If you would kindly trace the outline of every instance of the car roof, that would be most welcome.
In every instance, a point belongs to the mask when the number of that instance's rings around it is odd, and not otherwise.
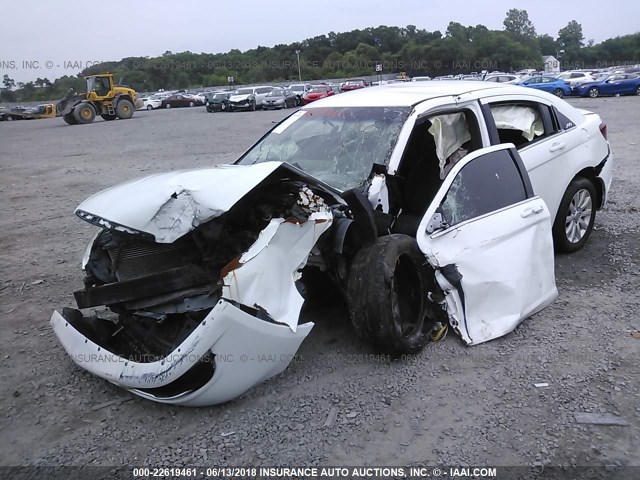
[[[414,82],[402,82],[372,87],[356,90],[339,95],[327,98],[316,104],[310,104],[305,108],[332,107],[383,106],[412,106],[430,99],[446,96],[455,96],[472,93],[479,98],[491,90],[497,90],[491,94],[523,93],[523,87],[514,86],[491,82],[485,82],[456,80],[450,81],[426,82],[422,83]],[[526,93],[531,94],[528,88]]]

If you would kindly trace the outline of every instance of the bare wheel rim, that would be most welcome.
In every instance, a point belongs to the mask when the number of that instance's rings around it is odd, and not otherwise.
[[[565,224],[565,228],[567,239],[572,243],[577,243],[583,238],[587,231],[591,222],[592,206],[592,200],[590,192],[585,189],[579,189],[574,195],[569,205]]]

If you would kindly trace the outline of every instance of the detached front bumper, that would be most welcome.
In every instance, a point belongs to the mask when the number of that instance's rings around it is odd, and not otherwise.
[[[89,339],[73,326],[71,321],[54,310],[50,322],[64,348],[76,364],[94,374],[128,390],[141,397],[163,403],[190,406],[203,406],[223,403],[240,395],[255,385],[285,370],[301,344],[313,327],[313,322],[299,325],[294,333],[289,326],[261,320],[235,306],[227,300],[221,299],[195,330],[172,352],[162,360],[146,363],[131,361],[106,350]],[[194,387],[192,380],[187,384],[191,386],[181,391],[180,383],[198,363],[207,360],[213,362],[213,374],[201,385]]]

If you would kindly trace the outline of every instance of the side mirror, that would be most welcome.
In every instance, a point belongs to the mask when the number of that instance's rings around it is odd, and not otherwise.
[[[439,230],[445,229],[449,227],[441,212],[436,211],[431,218],[427,225],[426,230],[426,234],[431,234]]]

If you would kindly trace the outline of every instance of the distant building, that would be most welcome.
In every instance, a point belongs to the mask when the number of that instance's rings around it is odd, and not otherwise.
[[[556,73],[560,72],[560,63],[558,59],[551,55],[546,55],[548,56],[543,56],[544,71],[548,73]]]

